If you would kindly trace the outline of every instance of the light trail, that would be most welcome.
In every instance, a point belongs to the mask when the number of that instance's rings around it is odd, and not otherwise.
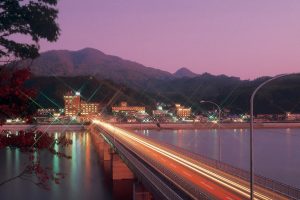
[[[249,198],[250,196],[249,194],[250,190],[249,188],[239,184],[215,173],[197,165],[185,159],[179,157],[165,150],[151,144],[142,140],[135,136],[134,136],[129,132],[116,127],[111,125],[107,123],[102,122],[98,120],[93,120],[93,122],[100,125],[115,134],[117,133],[119,136],[128,141],[129,140],[123,137],[125,136],[159,153],[173,160],[194,171],[220,184],[227,188],[228,188],[244,196],[245,197]],[[256,199],[270,200],[272,199],[260,193],[256,192],[255,193]]]

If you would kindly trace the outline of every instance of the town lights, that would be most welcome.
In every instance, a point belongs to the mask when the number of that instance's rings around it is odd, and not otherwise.
[[[101,123],[100,122],[99,120],[94,120],[96,119],[92,120],[92,123],[97,124]]]
[[[220,107],[217,103],[210,101],[201,100],[200,103],[210,103],[216,106],[217,107],[219,112],[218,113],[218,121],[221,121],[221,108]]]

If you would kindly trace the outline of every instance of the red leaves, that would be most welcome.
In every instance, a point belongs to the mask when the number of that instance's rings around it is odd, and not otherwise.
[[[29,79],[29,78],[31,74],[29,69],[27,68],[22,68],[24,69],[20,69],[13,72],[12,77],[10,81],[12,86],[13,86],[17,87],[21,85],[28,79]]]
[[[4,118],[10,118],[23,117],[28,115],[28,111],[27,109],[29,104],[31,100],[35,95],[35,91],[33,89],[29,89],[24,86],[25,81],[29,79],[31,73],[28,68],[18,69],[12,71],[12,68],[6,67],[2,67],[0,74],[0,121],[3,121]]]

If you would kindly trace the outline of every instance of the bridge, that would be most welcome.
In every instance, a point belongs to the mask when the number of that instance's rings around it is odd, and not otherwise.
[[[96,137],[101,137],[119,154],[122,159],[140,181],[159,199],[224,199],[233,200],[250,198],[249,172],[242,170],[221,162],[195,154],[174,146],[161,143],[136,134],[130,131],[119,128],[110,124],[94,118],[91,126]],[[300,190],[273,180],[261,176],[255,175],[254,199],[263,200],[267,200],[300,199]]]

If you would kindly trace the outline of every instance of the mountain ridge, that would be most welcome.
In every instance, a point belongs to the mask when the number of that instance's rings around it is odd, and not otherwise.
[[[179,69],[174,73],[173,74],[175,77],[180,78],[186,77],[191,78],[198,76],[200,74],[197,74],[193,72],[189,69],[185,67],[183,67]]]
[[[31,72],[38,76],[75,76],[90,75],[100,79],[110,79],[117,82],[126,83],[134,83],[152,79],[169,79],[174,78],[172,74],[162,70],[144,66],[144,65],[112,55],[108,55],[96,49],[90,48],[85,48],[77,51],[63,50],[52,50],[41,53],[39,57],[32,61],[21,61],[17,66],[25,66],[30,65]]]

